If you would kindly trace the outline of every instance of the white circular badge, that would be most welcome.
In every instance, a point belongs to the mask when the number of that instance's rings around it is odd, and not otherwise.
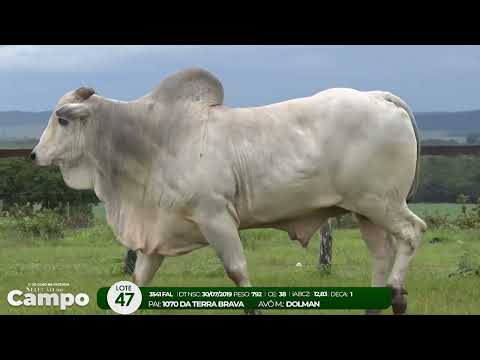
[[[136,311],[140,307],[142,300],[142,294],[140,288],[135,284],[129,281],[119,281],[111,286],[107,294],[107,302],[111,309],[117,313],[122,314],[130,314]]]

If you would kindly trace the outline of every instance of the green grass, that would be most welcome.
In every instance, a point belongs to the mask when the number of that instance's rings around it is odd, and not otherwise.
[[[99,221],[103,221],[106,217],[105,209],[103,205],[101,204],[99,204],[93,207],[93,209],[94,217]]]
[[[412,203],[414,204],[409,204],[409,208],[416,214],[421,217],[428,215],[438,215],[442,216],[447,215],[451,220],[461,215],[462,209],[462,205],[453,203],[439,203],[435,204],[427,203]],[[471,204],[467,204],[467,209],[472,209],[475,205]]]
[[[131,279],[122,272],[124,249],[115,239],[111,231],[100,219],[97,225],[88,229],[67,232],[65,238],[60,240],[42,240],[35,238],[23,238],[12,230],[0,231],[0,314],[114,314],[100,309],[96,305],[97,288],[109,286],[117,281]],[[317,236],[313,238],[308,248],[304,249],[289,239],[286,233],[273,230],[251,230],[242,232],[251,280],[254,286],[370,286],[371,261],[366,247],[357,230],[335,230],[334,238],[332,274],[328,275],[320,272],[317,268],[319,251],[319,240]],[[449,277],[466,251],[480,252],[480,242],[478,234],[472,230],[454,233],[430,230],[411,265],[407,280],[409,314],[480,314],[480,277]],[[204,248],[186,255],[167,259],[156,275],[151,286],[233,286],[232,282],[226,277],[221,264],[211,248]],[[6,302],[6,294],[13,289],[24,290],[30,282],[67,282],[71,286],[65,289],[73,293],[86,292],[91,298],[90,304],[84,308],[72,307],[63,312],[57,308],[13,307]],[[361,310],[266,310],[263,314],[363,314]],[[242,310],[197,310],[185,311],[163,310],[144,310],[139,314],[243,314]],[[429,242],[434,236],[444,241],[433,244]],[[294,265],[299,262],[303,264],[300,268]],[[384,313],[391,314],[390,308]]]
[[[450,203],[438,203],[434,204],[430,203],[413,203],[409,204],[409,208],[419,216],[421,217],[427,215],[447,215],[452,219],[459,216],[461,213],[462,206],[460,204]],[[101,220],[105,219],[105,210],[102,204],[95,206],[93,210],[96,218],[101,221]],[[471,204],[467,204],[467,209],[472,209],[475,205]]]

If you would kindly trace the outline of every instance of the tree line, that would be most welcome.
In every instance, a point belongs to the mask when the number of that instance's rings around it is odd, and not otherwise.
[[[7,209],[16,203],[20,205],[28,203],[42,203],[43,207],[52,208],[64,207],[68,202],[69,206],[79,206],[87,204],[96,204],[100,202],[93,191],[71,189],[66,186],[60,172],[57,167],[36,167],[30,161],[22,159],[0,159],[0,199],[3,209]],[[446,202],[455,203],[460,195],[467,196],[468,202],[475,203],[480,196],[480,157],[470,156],[449,157],[437,156],[422,156],[421,161],[419,184],[419,188],[413,202],[428,202],[433,203]]]

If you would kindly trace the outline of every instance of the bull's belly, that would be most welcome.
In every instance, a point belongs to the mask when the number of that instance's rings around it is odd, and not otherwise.
[[[267,224],[305,217],[317,211],[335,206],[342,201],[342,196],[332,187],[328,185],[329,180],[324,178],[319,180],[318,178],[307,181],[298,181],[291,185],[269,188],[265,190],[261,189],[257,189],[236,204],[241,228],[260,226]]]

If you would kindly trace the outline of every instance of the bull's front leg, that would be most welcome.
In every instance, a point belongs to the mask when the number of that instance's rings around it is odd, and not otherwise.
[[[229,213],[225,212],[212,216],[201,216],[195,220],[202,234],[206,239],[210,245],[212,245],[223,264],[227,276],[239,287],[250,287],[251,285],[248,274],[246,260],[243,247],[240,238],[238,230],[238,225]],[[245,314],[260,314],[260,310],[245,310]]]
[[[137,256],[133,278],[133,282],[138,286],[145,286],[151,281],[164,259],[164,256],[158,255],[148,255],[144,254],[140,251],[138,251]]]

